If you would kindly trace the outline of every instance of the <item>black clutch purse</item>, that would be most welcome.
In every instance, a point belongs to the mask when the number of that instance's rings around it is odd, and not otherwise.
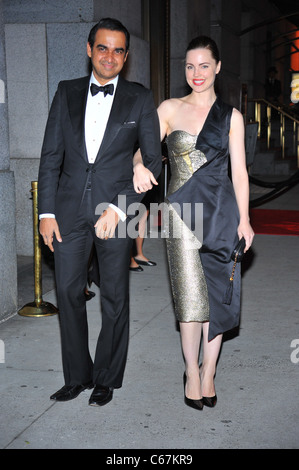
[[[223,304],[230,305],[231,303],[233,291],[233,284],[234,274],[236,266],[237,263],[241,261],[244,255],[244,251],[246,244],[244,237],[242,237],[238,242],[232,252],[231,256],[231,260],[234,261],[232,271],[227,288],[222,301]]]
[[[231,255],[231,260],[235,262],[240,262],[242,259],[244,255],[244,251],[246,244],[244,237],[242,237],[238,242],[233,251]]]

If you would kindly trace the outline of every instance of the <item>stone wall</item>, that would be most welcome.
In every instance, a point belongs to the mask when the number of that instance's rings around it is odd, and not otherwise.
[[[11,166],[16,177],[16,209],[17,225],[16,234],[18,255],[32,256],[33,252],[32,205],[30,189],[32,181],[37,180],[40,154],[45,126],[50,106],[59,81],[78,77],[89,74],[89,60],[86,53],[87,38],[90,30],[97,20],[104,16],[119,17],[128,29],[141,36],[141,4],[138,0],[131,2],[133,9],[124,8],[124,2],[107,0],[103,1],[58,0],[54,1],[24,0],[4,0],[4,9],[8,94],[9,126],[9,139]],[[149,45],[143,39],[132,34],[130,52],[125,71],[126,78],[139,82],[149,87]],[[121,4],[121,17],[119,8]]]
[[[9,148],[8,112],[7,99],[7,82],[5,58],[5,46],[4,27],[2,11],[2,0],[0,0],[0,81],[1,85],[0,104],[0,203],[0,304],[0,322],[17,309],[17,274],[16,241],[16,235],[15,231],[16,223],[15,185],[14,174],[10,169]]]

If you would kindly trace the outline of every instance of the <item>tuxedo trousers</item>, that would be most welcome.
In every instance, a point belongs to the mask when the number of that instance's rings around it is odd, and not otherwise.
[[[96,385],[102,385],[114,388],[121,388],[127,356],[129,336],[129,268],[132,240],[127,234],[124,224],[128,223],[120,221],[114,237],[107,240],[99,239],[95,234],[91,201],[91,191],[86,189],[76,220],[73,230],[68,235],[62,235],[62,242],[54,241],[55,274],[60,323],[63,371],[66,385],[86,384],[91,381]],[[101,308],[101,323],[99,315],[99,333],[93,361],[90,354],[86,302],[84,293],[87,283],[88,262],[93,242],[95,247],[99,266],[100,284],[100,294],[99,311]]]

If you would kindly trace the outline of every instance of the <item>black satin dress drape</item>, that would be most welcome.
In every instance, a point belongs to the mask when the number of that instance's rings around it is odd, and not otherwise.
[[[190,260],[190,254],[184,247],[184,239],[172,238],[173,228],[170,230],[167,245],[169,263],[176,314],[179,321],[209,321],[209,341],[217,335],[238,326],[240,314],[241,281],[240,276],[240,264],[237,264],[234,276],[232,298],[230,304],[222,303],[230,279],[233,263],[230,258],[233,249],[238,240],[237,229],[239,222],[239,213],[233,187],[228,174],[229,150],[229,136],[232,108],[217,97],[210,111],[200,134],[195,136],[193,150],[188,152],[188,156],[190,163],[190,175],[178,182],[180,161],[184,165],[183,151],[173,139],[173,133],[169,135],[167,140],[172,176],[176,181],[170,181],[169,190],[166,200],[172,210],[176,211],[175,219],[180,215],[180,223],[186,223],[186,219],[190,220],[189,227],[193,234],[197,234],[199,226],[202,222],[202,240],[197,239],[194,243],[193,253],[195,258],[199,255],[201,264]],[[188,305],[188,294],[184,292],[187,300],[182,306],[179,302],[182,281],[185,289],[189,284],[191,294],[196,281],[196,297],[204,299],[208,294],[208,320],[203,313],[201,318],[197,318],[197,309],[202,309],[202,302],[194,302],[194,294],[190,295],[192,306]],[[184,216],[184,210],[189,204],[193,206],[197,203],[202,203],[203,210],[202,217],[196,219],[196,210],[191,211],[191,220]],[[205,158],[200,165],[194,166],[194,160],[198,159],[199,154]],[[198,283],[201,268],[203,270],[205,282]],[[173,131],[181,134],[181,139],[186,139],[186,133],[182,131]],[[178,274],[177,266],[181,266]],[[177,159],[180,154],[182,159]],[[175,252],[171,249],[175,246]]]

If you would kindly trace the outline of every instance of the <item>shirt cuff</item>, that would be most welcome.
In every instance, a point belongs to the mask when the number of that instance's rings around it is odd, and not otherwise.
[[[115,210],[116,213],[118,214],[122,221],[124,221],[126,218],[127,217],[125,213],[116,206],[112,204],[109,204],[109,208],[110,207]],[[46,218],[55,218],[55,215],[50,213],[39,214],[39,219]]]
[[[43,213],[45,214],[40,214],[39,217],[39,219],[46,218],[55,218],[55,215],[50,213]]]
[[[119,216],[122,221],[125,221],[127,216],[126,215],[123,211],[116,206],[112,204],[109,204],[109,208],[110,206]]]

